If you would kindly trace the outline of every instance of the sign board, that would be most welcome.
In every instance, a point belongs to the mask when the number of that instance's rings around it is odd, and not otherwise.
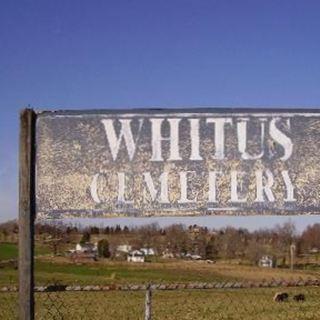
[[[319,214],[320,190],[320,113],[316,110],[270,110],[214,109],[177,110],[81,111],[37,112],[30,109],[24,109],[20,116],[19,191],[19,320],[34,320],[34,219],[41,218],[134,216],[230,214],[234,215],[265,214]]]
[[[237,215],[268,214],[278,214],[282,215],[319,213],[320,189],[320,115],[317,111],[295,110],[191,109],[186,110],[72,111],[42,112],[37,114],[36,127],[36,198],[38,218],[100,217],[121,216],[177,216],[223,214]]]

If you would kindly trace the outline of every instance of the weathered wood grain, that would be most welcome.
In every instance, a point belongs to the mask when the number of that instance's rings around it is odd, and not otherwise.
[[[34,297],[33,292],[34,288],[33,263],[34,239],[35,198],[35,125],[36,115],[34,111],[30,109],[26,109],[21,112],[20,119],[20,141],[19,170],[19,320],[34,320]]]

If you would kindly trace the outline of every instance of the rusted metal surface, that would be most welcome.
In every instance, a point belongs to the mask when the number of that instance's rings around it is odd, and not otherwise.
[[[274,214],[286,215],[297,214],[318,214],[320,198],[320,114],[315,111],[287,110],[265,110],[261,111],[225,109],[221,110],[208,109],[181,111],[165,110],[62,112],[41,112],[37,118],[37,210],[38,218],[133,216],[174,215],[182,216],[193,215],[227,214],[231,215]]]

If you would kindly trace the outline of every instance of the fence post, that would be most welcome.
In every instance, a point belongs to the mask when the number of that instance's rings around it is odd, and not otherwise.
[[[35,198],[35,127],[36,115],[34,111],[30,109],[24,109],[20,115],[20,140],[19,163],[19,268],[19,320],[34,320],[34,288],[33,261],[34,239]]]
[[[145,301],[145,320],[151,320],[152,318],[152,294],[151,285],[148,285],[146,292]]]
[[[292,272],[294,269],[294,259],[296,247],[295,244],[291,244],[290,247],[290,268]]]

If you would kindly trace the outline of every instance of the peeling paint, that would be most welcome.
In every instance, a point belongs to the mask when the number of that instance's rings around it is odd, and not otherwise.
[[[38,218],[137,216],[168,216],[211,215],[227,214],[231,215],[274,214],[284,215],[301,214],[319,214],[320,190],[320,118],[318,113],[291,110],[278,112],[274,110],[257,112],[228,110],[224,112],[207,109],[202,111],[133,111],[114,113],[105,111],[69,113],[42,112],[38,116],[36,128],[37,150],[36,156],[37,180],[36,194]]]

